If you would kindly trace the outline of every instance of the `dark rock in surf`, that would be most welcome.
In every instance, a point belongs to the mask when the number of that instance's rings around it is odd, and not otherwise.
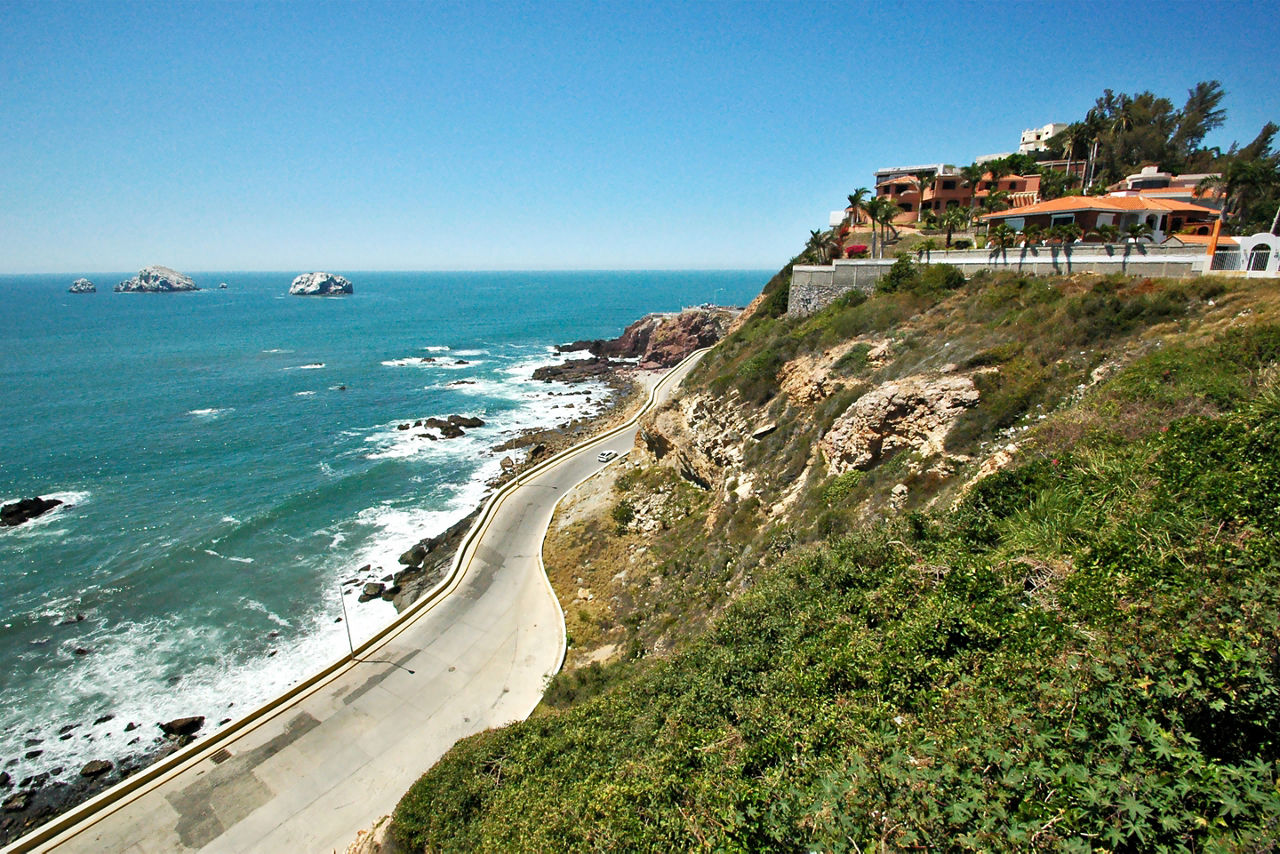
[[[45,498],[37,496],[25,499],[0,507],[0,524],[7,526],[15,526],[39,517],[50,510],[64,503],[60,499]]]
[[[80,776],[93,779],[111,771],[114,766],[111,762],[104,760],[92,760],[83,767],[80,772]]]
[[[205,720],[205,716],[193,716],[175,719],[165,723],[157,724],[165,735],[174,736],[192,736],[202,728]]]

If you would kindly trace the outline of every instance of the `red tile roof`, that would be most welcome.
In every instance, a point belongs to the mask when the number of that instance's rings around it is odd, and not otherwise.
[[[1067,196],[1025,207],[979,216],[981,220],[1001,219],[1010,217],[1085,211],[1120,212],[1159,211],[1219,215],[1218,210],[1181,201],[1143,196],[1126,197],[1118,196],[1085,197],[1081,196]]]

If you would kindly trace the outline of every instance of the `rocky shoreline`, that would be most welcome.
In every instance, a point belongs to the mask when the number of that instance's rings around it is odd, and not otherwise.
[[[86,801],[143,769],[190,744],[204,724],[205,717],[190,717],[154,724],[161,731],[144,744],[144,727],[136,722],[122,722],[119,736],[129,739],[128,744],[137,746],[135,752],[119,763],[97,758],[88,762],[73,776],[65,780],[58,779],[67,769],[58,768],[15,781],[7,771],[0,771],[0,845],[6,845],[59,815]],[[69,724],[62,728],[59,739],[72,739],[81,725]],[[114,715],[108,714],[93,721],[94,727],[114,720]],[[40,739],[30,738],[27,745],[37,754],[40,750]]]

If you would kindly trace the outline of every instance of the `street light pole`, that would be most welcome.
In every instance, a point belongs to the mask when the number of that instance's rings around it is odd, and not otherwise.
[[[350,628],[349,618],[345,606],[345,597],[340,582],[338,585],[339,593],[339,597],[342,609],[344,626],[346,630],[346,634],[348,641],[350,656],[354,660],[354,651]]]

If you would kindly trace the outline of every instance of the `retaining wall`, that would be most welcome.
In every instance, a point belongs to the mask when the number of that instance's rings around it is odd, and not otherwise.
[[[1201,250],[1178,247],[1146,246],[1140,244],[1094,245],[1021,247],[1000,251],[984,249],[970,250],[934,251],[921,259],[922,263],[946,263],[957,267],[968,277],[981,270],[1011,271],[1029,275],[1050,275],[1086,272],[1104,274],[1117,273],[1157,277],[1183,277],[1205,272],[1209,259]],[[888,259],[871,260],[836,260],[829,266],[794,266],[788,304],[788,316],[805,316],[820,310],[843,294],[855,289],[870,292],[895,261]]]

